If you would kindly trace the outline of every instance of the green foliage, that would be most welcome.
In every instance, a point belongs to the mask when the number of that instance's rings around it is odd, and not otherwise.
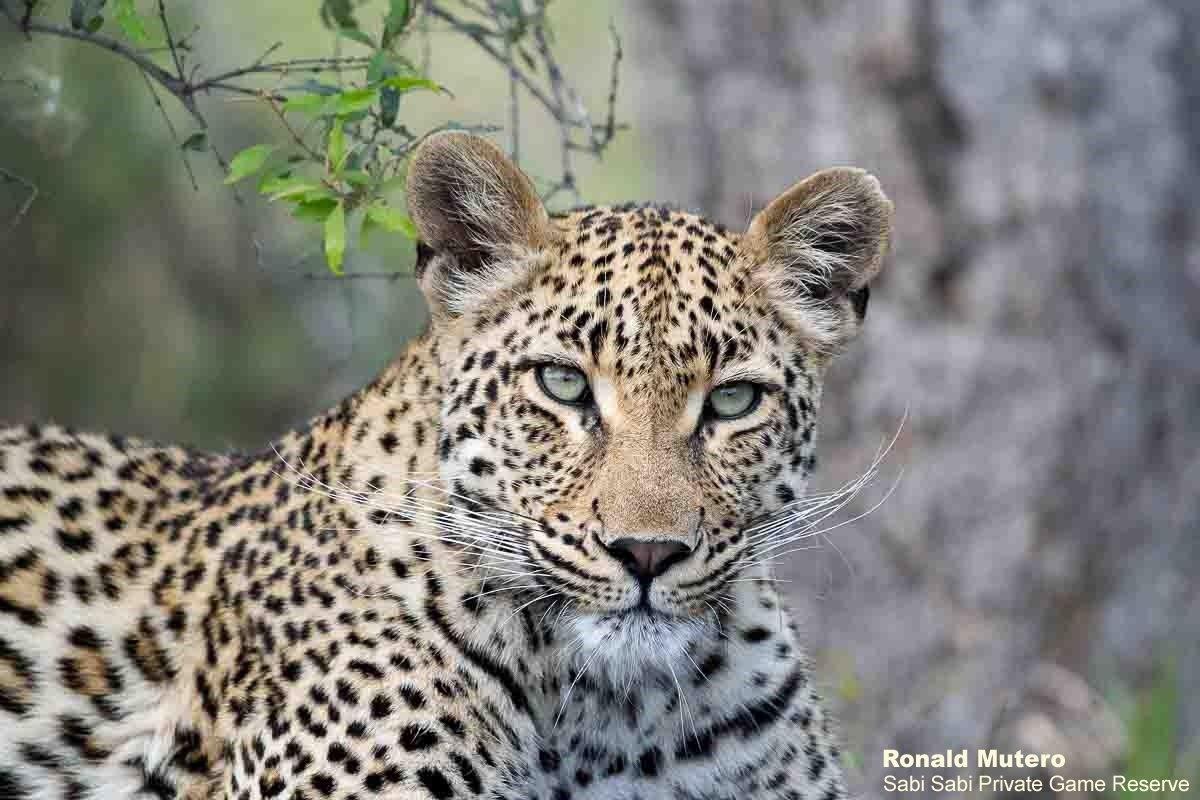
[[[336,202],[332,210],[326,219],[324,225],[324,242],[326,258],[330,268],[337,275],[342,274],[342,267],[346,246],[346,217],[345,206],[343,202]]]
[[[388,205],[387,196],[402,176],[403,163],[418,139],[400,131],[398,143],[383,144],[386,134],[394,132],[399,96],[418,90],[443,91],[436,83],[415,74],[397,74],[399,67],[389,60],[389,70],[381,70],[364,86],[339,90],[317,84],[276,106],[282,120],[295,133],[288,120],[287,114],[302,116],[319,125],[323,133],[320,148],[307,145],[299,135],[294,135],[295,146],[281,150],[270,144],[258,144],[242,150],[230,162],[227,184],[260,174],[257,190],[271,202],[282,201],[293,206],[292,217],[323,225],[327,265],[336,274],[341,274],[347,243],[347,218],[362,209],[363,235],[377,229],[415,239],[415,226],[402,212]]]
[[[227,184],[259,175],[258,192],[272,202],[281,201],[291,205],[293,218],[322,226],[327,265],[334,274],[341,274],[347,247],[348,229],[352,222],[360,224],[360,237],[377,230],[416,239],[416,228],[405,214],[388,204],[387,196],[402,176],[404,162],[419,139],[397,124],[402,96],[415,91],[447,92],[439,84],[417,73],[412,65],[391,51],[413,19],[413,7],[405,0],[391,0],[378,43],[361,28],[350,3],[328,0],[321,7],[322,20],[344,38],[372,49],[363,84],[341,87],[308,80],[282,101],[267,98],[291,133],[294,144],[286,149],[263,143],[243,149],[230,161]],[[303,128],[320,130],[320,141],[308,145],[291,118],[299,118]]]
[[[234,183],[259,172],[263,167],[275,148],[274,145],[261,144],[247,148],[236,155],[231,161],[228,175],[225,181],[226,184]]]
[[[149,43],[150,38],[145,20],[136,9],[135,0],[113,0],[113,7],[114,17],[117,23],[127,37],[136,44],[143,45]]]
[[[1183,758],[1183,745],[1180,740],[1178,712],[1181,702],[1175,665],[1172,659],[1164,661],[1158,681],[1141,695],[1134,706],[1128,725],[1128,750],[1126,755],[1125,774],[1132,779],[1147,779],[1188,778],[1195,785],[1200,782],[1200,757]],[[1125,800],[1143,800],[1147,796],[1127,790],[1113,796]],[[1183,800],[1184,794],[1156,795],[1157,800]]]
[[[140,0],[71,0],[69,6],[70,38],[87,40],[111,18],[117,29],[90,40],[137,65],[178,147],[193,186],[197,183],[188,158],[191,153],[211,151],[226,170],[226,185],[257,178],[256,188],[269,202],[286,203],[295,219],[321,228],[328,267],[339,275],[356,229],[363,236],[376,230],[413,239],[416,235],[413,223],[387,199],[403,178],[407,158],[430,132],[414,133],[403,123],[404,96],[417,91],[450,94],[403,55],[404,45],[412,34],[422,32],[429,47],[429,25],[416,25],[417,15],[448,26],[480,47],[507,73],[510,83],[510,125],[518,126],[518,93],[525,90],[561,129],[563,178],[551,186],[547,198],[562,190],[578,195],[572,161],[573,150],[599,156],[616,128],[613,118],[620,47],[616,40],[607,124],[594,125],[550,52],[545,0],[490,0],[486,5],[464,4],[460,10],[435,0],[318,0],[319,19],[350,55],[338,48],[332,56],[269,62],[277,43],[251,65],[205,78],[191,61],[190,35],[173,39],[166,4]],[[286,134],[245,148],[225,162],[210,138],[199,99],[220,92],[258,99],[272,110]],[[180,136],[156,89],[172,94],[197,124],[198,129]],[[67,35],[48,24],[40,30],[49,35]],[[461,127],[451,123],[434,130]],[[511,137],[516,156],[518,136]]]

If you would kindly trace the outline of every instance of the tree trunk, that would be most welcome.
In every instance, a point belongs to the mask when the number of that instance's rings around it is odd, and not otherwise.
[[[1076,674],[1107,695],[1148,685],[1169,657],[1178,665],[1184,732],[1200,728],[1200,337],[1200,221],[1191,195],[1200,184],[1200,6],[1188,0],[1095,0],[1085,3],[940,0],[664,0],[630,6],[629,35],[638,87],[638,129],[651,145],[650,167],[664,195],[736,226],[788,184],[825,165],[856,164],[877,174],[898,208],[893,256],[874,293],[864,335],[831,374],[823,414],[821,485],[836,485],[861,470],[908,413],[898,444],[884,462],[884,473],[904,472],[892,497],[868,518],[830,533],[823,553],[797,553],[787,565],[793,601],[841,717],[848,749],[861,757],[860,790],[878,793],[884,746],[928,752],[986,744],[1069,748],[1067,773],[1100,767],[1120,746],[1112,719],[1075,701],[1088,697]],[[1105,739],[1104,747],[1080,737],[1079,724]]]

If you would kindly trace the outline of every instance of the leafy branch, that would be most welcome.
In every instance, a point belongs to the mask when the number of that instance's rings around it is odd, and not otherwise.
[[[139,10],[137,0],[72,0],[66,25],[39,14],[40,0],[0,0],[0,14],[30,41],[42,36],[78,40],[107,50],[137,68],[180,153],[193,187],[198,186],[187,155],[209,151],[227,174],[226,184],[255,179],[257,191],[270,201],[288,203],[294,218],[321,227],[326,260],[333,275],[341,275],[352,230],[364,239],[378,230],[415,238],[415,227],[405,214],[388,203],[388,195],[402,183],[408,156],[425,137],[439,130],[462,127],[451,123],[417,134],[400,119],[401,97],[415,91],[450,92],[424,75],[424,70],[403,54],[410,39],[421,36],[426,55],[431,34],[445,29],[464,36],[498,63],[509,77],[509,125],[513,157],[519,159],[520,96],[525,93],[546,113],[560,132],[561,175],[547,191],[547,201],[562,191],[579,201],[573,158],[581,152],[599,158],[620,128],[614,117],[622,48],[614,30],[614,53],[606,117],[596,123],[555,57],[547,14],[548,0],[391,0],[373,32],[359,21],[359,0],[320,0],[319,17],[341,42],[364,49],[359,55],[272,60],[281,43],[276,43],[250,64],[208,74],[192,63],[190,37],[175,34],[164,0],[144,0],[147,11]],[[214,95],[241,96],[267,105],[277,120],[287,141],[256,144],[226,160],[209,139],[209,125],[197,98]],[[172,97],[190,116],[198,129],[184,137],[178,132],[162,98]],[[37,195],[35,186],[7,172],[0,172],[0,179],[32,188],[16,222],[25,216]]]

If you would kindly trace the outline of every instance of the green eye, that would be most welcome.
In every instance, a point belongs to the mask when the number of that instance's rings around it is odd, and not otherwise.
[[[710,393],[707,399],[707,404],[713,417],[724,420],[734,419],[747,415],[757,407],[761,397],[761,386],[747,381],[740,381],[719,386]]]
[[[537,380],[543,391],[552,398],[563,403],[576,405],[581,404],[587,400],[589,388],[587,379],[583,372],[573,367],[556,364],[546,364],[538,367],[536,371]]]

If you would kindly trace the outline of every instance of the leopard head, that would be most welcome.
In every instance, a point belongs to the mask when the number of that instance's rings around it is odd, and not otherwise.
[[[448,132],[423,142],[410,163],[407,203],[420,234],[418,276],[430,308],[443,390],[438,451],[441,479],[476,519],[508,519],[497,551],[534,593],[570,612],[560,615],[587,647],[611,649],[636,663],[682,647],[717,626],[734,582],[761,567],[760,551],[770,531],[761,524],[802,500],[813,464],[816,420],[825,366],[859,329],[867,309],[868,285],[880,269],[890,234],[892,209],[875,178],[856,168],[822,170],[781,194],[739,234],[689,213],[648,206],[596,207],[549,215],[529,179],[487,140]]]

